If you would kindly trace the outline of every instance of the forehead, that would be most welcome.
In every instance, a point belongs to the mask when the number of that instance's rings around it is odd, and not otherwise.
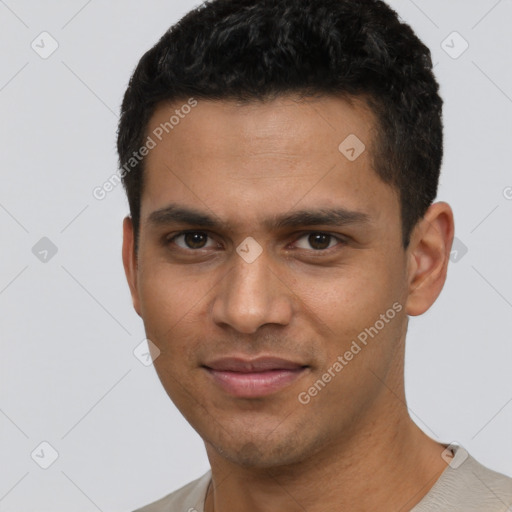
[[[360,99],[348,100],[332,97],[301,100],[287,96],[268,101],[258,101],[242,104],[235,101],[198,100],[193,108],[184,107],[195,103],[186,99],[181,102],[159,104],[148,125],[147,134],[156,144],[146,157],[141,215],[142,220],[154,210],[176,202],[209,210],[220,216],[246,217],[256,221],[262,213],[276,213],[300,205],[301,209],[317,206],[366,210],[368,214],[379,215],[385,202],[393,203],[389,207],[396,207],[396,192],[382,181],[373,170],[372,149],[376,126],[373,114]]]
[[[171,103],[165,102],[158,105],[148,125],[148,133],[155,132],[160,146],[166,147],[165,139],[174,141],[173,154],[187,153],[187,158],[193,157],[195,152],[200,156],[209,153],[217,157],[223,154],[232,158],[255,157],[258,153],[264,157],[284,155],[288,157],[304,158],[331,149],[337,150],[339,143],[351,134],[357,136],[368,147],[373,140],[375,123],[373,114],[364,101],[356,98],[344,99],[331,96],[300,99],[293,96],[284,96],[271,100],[262,101],[256,100],[243,103],[232,100],[213,101],[188,99]],[[158,152],[152,152],[148,159],[153,159]],[[187,107],[193,101],[197,104],[194,108]],[[191,146],[196,150],[190,153]]]

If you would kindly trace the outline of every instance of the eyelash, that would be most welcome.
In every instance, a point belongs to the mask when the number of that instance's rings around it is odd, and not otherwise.
[[[343,246],[347,244],[347,240],[339,235],[335,235],[328,232],[320,231],[309,231],[300,233],[298,237],[293,241],[295,243],[305,237],[313,235],[324,235],[329,237],[337,242],[334,246],[323,249],[297,249],[319,254],[329,252],[339,246]],[[188,230],[173,234],[175,235],[165,237],[164,245],[168,246],[174,243],[180,237],[185,236],[188,234],[199,234],[206,235],[208,238],[207,242],[214,239],[208,232],[197,230]],[[178,246],[177,247],[181,250],[189,252],[199,252],[205,248],[192,249],[194,248],[185,248]]]

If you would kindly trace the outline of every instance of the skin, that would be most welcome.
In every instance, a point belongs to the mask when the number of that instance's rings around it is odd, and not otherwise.
[[[234,101],[201,101],[146,157],[138,253],[134,252],[134,236],[131,218],[124,219],[123,260],[135,310],[142,317],[148,338],[161,350],[153,364],[168,395],[204,441],[211,467],[213,484],[206,499],[205,512],[233,510],[257,511],[408,510],[421,500],[447,466],[441,455],[445,447],[425,435],[408,416],[404,387],[404,348],[408,317],[422,314],[434,303],[445,281],[454,229],[452,211],[445,202],[434,203],[414,229],[408,249],[402,247],[400,206],[396,189],[382,182],[372,168],[371,150],[375,124],[374,117],[362,101],[327,97],[303,100],[288,96],[238,106]],[[296,381],[267,397],[235,398],[217,386],[202,366],[215,358],[236,355],[246,357],[277,356],[309,366]],[[365,329],[375,324],[396,302],[403,307],[308,404],[299,403],[298,394],[309,389]],[[277,226],[270,221],[293,212],[340,208],[365,214],[365,222]],[[150,215],[173,204],[213,217],[217,225],[209,227],[167,218],[167,222],[152,223]],[[337,148],[349,134],[355,134],[367,148],[355,161],[349,161]],[[250,235],[263,248],[260,257],[248,264],[235,250]],[[171,115],[177,104],[160,104],[149,123],[148,134]],[[205,247],[190,249],[180,231],[196,229]],[[310,233],[329,233],[327,249],[311,247]]]

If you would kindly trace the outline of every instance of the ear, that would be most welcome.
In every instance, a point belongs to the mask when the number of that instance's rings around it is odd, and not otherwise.
[[[453,213],[450,206],[442,201],[431,205],[424,216],[418,223],[413,231],[408,249],[408,275],[409,291],[405,309],[407,314],[413,316],[422,314],[430,308],[440,294],[446,280],[447,270],[454,234],[454,224]]]
[[[131,293],[134,309],[140,317],[140,303],[137,282],[137,256],[135,252],[134,242],[135,237],[132,220],[129,216],[124,218],[123,225],[123,237],[122,256],[125,273]]]

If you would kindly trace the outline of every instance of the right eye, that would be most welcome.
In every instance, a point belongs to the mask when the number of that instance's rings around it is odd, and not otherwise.
[[[200,231],[189,231],[187,232],[179,233],[168,240],[169,243],[174,243],[182,249],[187,250],[194,250],[205,249],[210,248],[215,246],[215,242],[209,238],[208,234],[204,232]]]

